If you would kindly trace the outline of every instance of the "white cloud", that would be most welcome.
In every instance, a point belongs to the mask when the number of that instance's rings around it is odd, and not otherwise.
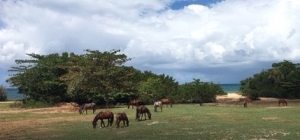
[[[258,72],[262,69],[270,66],[272,62],[282,61],[283,59],[298,61],[300,57],[300,46],[299,22],[300,2],[296,0],[258,0],[226,0],[207,7],[200,5],[191,5],[179,10],[172,10],[168,7],[172,0],[154,0],[150,1],[130,0],[115,1],[109,0],[96,1],[92,0],[81,1],[77,0],[55,0],[51,1],[45,0],[32,1],[28,0],[18,1],[9,0],[0,2],[0,55],[0,63],[5,65],[5,70],[14,65],[14,60],[25,58],[26,53],[34,53],[43,54],[67,52],[84,53],[83,49],[97,49],[101,51],[108,51],[114,49],[121,49],[127,56],[135,58],[127,64],[140,69],[169,74],[181,82],[191,81],[192,78],[223,83],[238,82],[244,78]],[[3,73],[6,78],[8,73]]]

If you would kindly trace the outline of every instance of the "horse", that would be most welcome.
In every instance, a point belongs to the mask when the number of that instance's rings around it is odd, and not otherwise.
[[[127,116],[125,112],[121,113],[118,113],[116,116],[116,121],[115,125],[118,129],[120,125],[120,121],[123,121],[123,128],[125,126],[129,126],[129,121]]]
[[[93,115],[94,113],[95,112],[97,107],[95,103],[84,103],[86,104],[82,104],[79,108],[79,114],[83,114],[85,109],[87,115],[87,110],[90,109],[94,110],[93,111]]]
[[[101,129],[103,125],[105,128],[105,125],[103,119],[108,119],[108,122],[106,127],[110,126],[108,125],[112,126],[114,119],[114,115],[111,111],[107,111],[103,112],[102,111],[98,113],[94,118],[92,122],[93,127],[95,130],[97,123],[97,122],[100,118],[101,122]]]
[[[245,100],[243,104],[245,109],[246,107],[247,109],[248,102],[246,101]]]
[[[283,99],[279,99],[278,101],[279,107],[281,103],[282,103],[282,104],[287,106],[287,101]]]
[[[203,106],[204,100],[203,99],[199,99],[198,101],[200,106]]]
[[[164,98],[160,100],[162,103],[162,104],[166,104],[167,108],[169,104],[171,108],[172,107],[172,103],[168,98]]]
[[[138,106],[136,109],[136,120],[140,121],[141,119],[142,121],[143,114],[146,121],[146,114],[147,112],[148,119],[151,120],[151,114],[149,109],[143,105],[142,106]]]
[[[249,97],[248,97],[243,100],[249,103],[253,103],[253,100]]]
[[[159,107],[162,113],[162,102],[160,101],[156,101],[158,102],[154,102],[154,111],[157,112],[157,107]]]
[[[136,107],[139,106],[140,102],[138,99],[133,99],[129,101],[128,104],[128,109],[129,109],[131,104],[132,108],[134,108],[135,105]]]

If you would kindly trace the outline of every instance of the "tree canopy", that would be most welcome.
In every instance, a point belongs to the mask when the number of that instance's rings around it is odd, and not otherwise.
[[[295,64],[289,61],[285,60],[283,62],[275,63],[272,64],[272,68],[271,68],[267,70],[263,70],[259,73],[255,74],[251,77],[245,79],[240,82],[241,84],[240,90],[244,96],[245,95],[250,96],[254,98],[257,98],[261,96],[266,97],[287,98],[300,98],[300,64],[297,63]]]
[[[181,85],[172,77],[164,74],[155,74],[150,71],[143,71],[138,70],[133,67],[124,65],[126,62],[132,60],[124,54],[120,54],[120,50],[116,50],[101,52],[97,50],[85,50],[85,54],[78,55],[73,53],[51,54],[46,55],[32,54],[26,54],[32,58],[28,60],[14,60],[18,66],[11,67],[9,71],[13,73],[11,77],[6,80],[13,86],[18,87],[20,93],[25,94],[25,101],[32,100],[52,104],[63,101],[73,101],[78,103],[93,102],[100,104],[105,104],[121,102],[125,103],[132,98],[138,98],[147,103],[151,103],[162,98],[166,97],[176,101],[182,98],[201,98],[208,101],[213,101],[216,94],[224,94],[224,92],[217,84],[201,82],[199,79],[192,82]],[[186,91],[181,89],[187,89]]]

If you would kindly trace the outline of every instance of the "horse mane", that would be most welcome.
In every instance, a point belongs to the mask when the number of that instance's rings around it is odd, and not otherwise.
[[[98,120],[99,118],[99,114],[102,112],[100,112],[96,115],[95,116],[92,122],[94,125]]]

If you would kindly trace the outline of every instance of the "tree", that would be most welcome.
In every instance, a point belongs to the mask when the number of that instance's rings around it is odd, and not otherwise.
[[[212,102],[216,100],[216,95],[221,95],[226,94],[220,86],[212,83],[210,82],[201,82],[200,79],[194,79],[194,81],[180,85],[180,93],[179,95],[181,99],[190,100],[193,102],[199,102],[200,100],[206,102]]]
[[[241,91],[243,95],[250,95],[253,97],[257,98],[260,96],[268,97],[285,98],[300,98],[300,93],[299,95],[300,89],[299,81],[300,75],[300,69],[299,64],[295,64],[289,61],[285,60],[283,62],[275,63],[272,64],[272,68],[267,70],[264,70],[259,73],[255,74],[251,77],[245,79],[241,81],[241,85],[240,90]]]
[[[20,93],[24,93],[26,100],[30,100],[39,101],[47,103],[55,103],[66,99],[65,94],[66,85],[58,79],[59,77],[67,72],[63,69],[58,66],[66,63],[68,54],[67,53],[63,53],[62,57],[57,54],[44,55],[32,54],[26,54],[33,58],[29,60],[16,60],[15,62],[21,66],[16,67],[12,67],[9,71],[15,73],[6,81],[13,86],[18,87]]]
[[[7,100],[7,96],[6,91],[3,85],[0,85],[0,101],[4,101]]]
[[[86,50],[87,53],[83,55],[72,55],[69,62],[64,68],[69,72],[60,78],[67,83],[68,87],[67,93],[78,98],[78,102],[82,102],[87,100],[92,101],[98,98],[103,98],[108,107],[109,102],[113,96],[114,93],[121,91],[128,91],[133,90],[133,82],[130,82],[136,71],[131,68],[126,67],[122,66],[125,62],[129,60],[125,54],[119,54],[120,50],[113,50],[110,52],[101,52],[97,50]]]

